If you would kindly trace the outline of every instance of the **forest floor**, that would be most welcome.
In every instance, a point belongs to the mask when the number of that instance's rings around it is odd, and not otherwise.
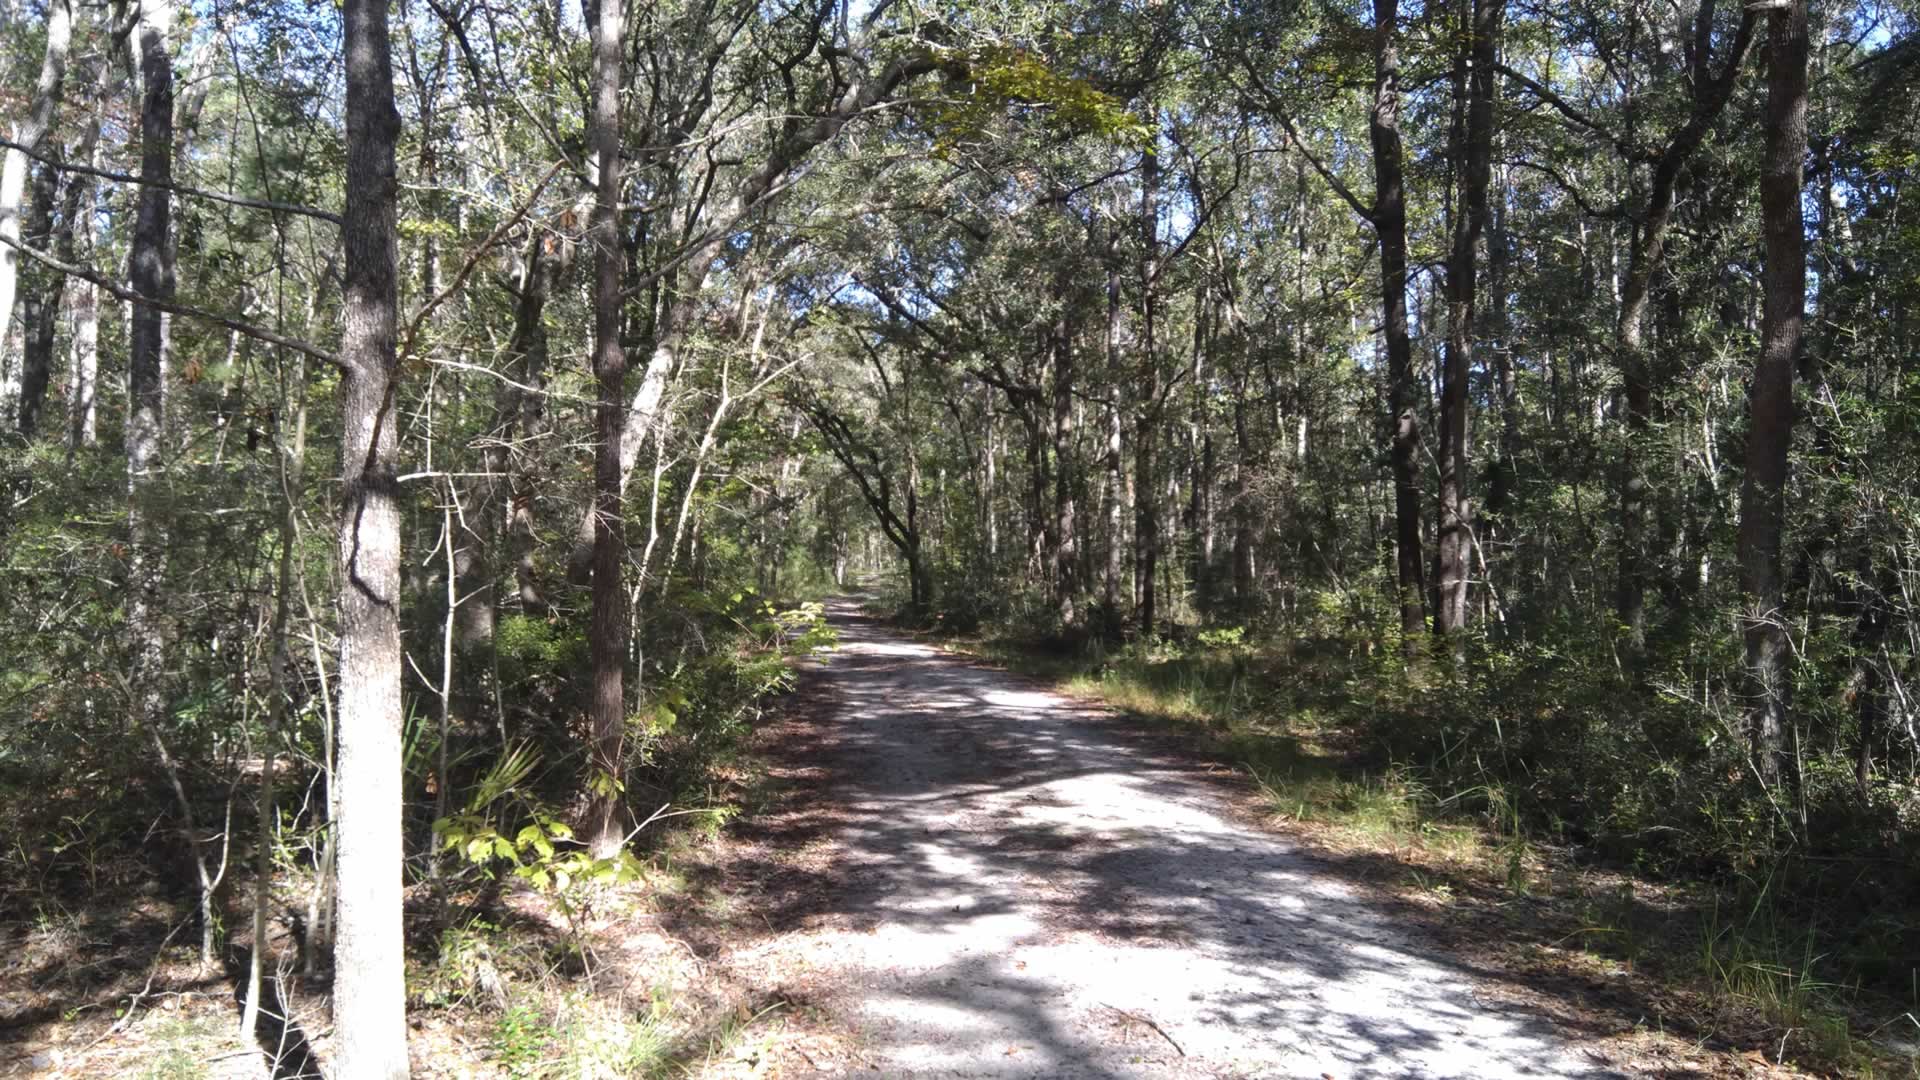
[[[804,678],[797,700],[765,735],[769,802],[686,866],[692,895],[727,899],[662,911],[663,926],[779,1012],[751,1059],[758,1074],[977,1077],[1550,1077],[1792,1075],[1758,1054],[1662,1031],[1658,994],[1606,969],[1542,960],[1498,927],[1380,888],[1380,867],[1365,859],[1343,860],[1278,827],[1246,776],[1196,753],[1193,743],[1009,673],[892,633],[844,601],[830,607],[842,647]]]

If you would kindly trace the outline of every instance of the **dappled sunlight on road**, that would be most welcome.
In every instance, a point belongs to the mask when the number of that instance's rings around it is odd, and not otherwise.
[[[894,639],[841,604],[832,611],[843,643],[824,668],[835,706],[825,723],[834,749],[826,791],[837,804],[830,861],[808,893],[815,902],[766,947],[813,976],[828,1005],[852,1026],[875,1075],[958,1077],[1605,1077],[1541,1018],[1483,994],[1482,978],[1421,947],[1289,841],[1237,819],[1217,781],[1192,762],[1158,753],[1085,707],[1009,676]]]

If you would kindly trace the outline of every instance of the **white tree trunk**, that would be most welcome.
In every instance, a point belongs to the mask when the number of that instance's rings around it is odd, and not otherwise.
[[[28,114],[14,127],[12,142],[37,150],[51,126],[65,72],[71,37],[72,11],[70,0],[49,0],[47,43],[43,63]],[[7,148],[0,171],[0,343],[6,342],[18,289],[19,255],[14,248],[21,236],[21,207],[29,166],[29,157],[23,149]],[[20,392],[20,371],[18,357],[10,353],[6,359],[4,381],[0,385],[0,406],[10,417]]]
[[[349,0],[344,4],[347,153],[343,217],[342,458],[343,502],[339,539],[341,578],[337,794],[338,798],[334,1018],[339,1047],[332,1075],[360,1080],[403,1080],[408,1074],[402,882],[404,873],[400,605],[400,523],[395,466],[397,410],[392,387],[397,376],[397,189],[394,154],[401,123],[395,104],[386,0]]]

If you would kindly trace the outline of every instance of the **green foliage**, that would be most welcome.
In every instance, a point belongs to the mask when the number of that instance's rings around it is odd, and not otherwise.
[[[925,102],[923,110],[936,136],[934,157],[950,156],[957,145],[987,138],[1004,116],[1035,117],[1043,127],[1064,135],[1086,135],[1135,148],[1149,145],[1155,129],[1117,98],[1099,90],[1085,80],[1061,73],[1044,57],[1027,48],[995,44],[963,51],[942,50],[948,62],[964,74],[951,78],[938,95]]]
[[[545,1018],[527,1005],[517,1003],[503,1012],[496,1023],[493,1042],[494,1058],[506,1075],[514,1077],[528,1077],[540,1075],[538,1070],[554,1037]]]
[[[199,1013],[191,1016],[174,1017],[158,1022],[151,1036],[153,1049],[142,1057],[133,1075],[140,1080],[198,1080],[205,1076],[205,1062],[223,1052],[231,1043],[232,1036],[215,1015]]]
[[[636,1077],[666,1075],[671,1048],[660,1002],[656,1001],[653,1013],[635,1018],[604,1008],[584,995],[569,992],[551,1004],[550,1012],[523,1001],[514,1002],[495,1022],[492,1043],[494,1058],[504,1075],[529,1080],[585,1080],[600,1077]]]
[[[1196,637],[1202,647],[1218,650],[1236,650],[1246,646],[1246,628],[1242,626],[1203,629]]]
[[[517,790],[537,764],[524,746],[504,754],[480,784],[464,812],[435,820],[431,827],[442,851],[456,852],[483,875],[492,878],[501,866],[536,890],[551,896],[567,911],[578,903],[581,887],[633,881],[643,873],[639,862],[624,848],[613,857],[597,858],[576,843],[571,826]],[[521,826],[503,828],[489,810],[510,795],[525,807]]]
[[[516,613],[504,615],[497,623],[494,644],[501,663],[503,680],[511,685],[562,677],[581,670],[586,663],[588,647],[585,636],[578,629],[553,620]]]
[[[500,937],[500,926],[474,915],[460,924],[446,927],[441,933],[434,964],[422,979],[410,980],[410,987],[418,1001],[425,1005],[451,1008],[479,1002],[503,1009],[507,1001],[506,977],[496,959],[495,943]]]

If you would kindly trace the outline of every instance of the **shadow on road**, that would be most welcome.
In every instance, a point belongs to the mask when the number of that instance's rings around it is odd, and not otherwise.
[[[1389,913],[1362,900],[1331,865],[1240,819],[1217,769],[1020,679],[902,641],[843,602],[830,609],[843,648],[805,679],[801,705],[776,732],[767,752],[790,783],[779,810],[748,826],[749,854],[727,870],[728,885],[749,884],[761,893],[746,904],[776,940],[790,940],[861,1032],[875,1068],[888,1075],[1021,1076],[1612,1076],[1573,1046],[1588,1035],[1484,995],[1501,973],[1473,969],[1414,942]],[[690,912],[676,922],[697,935]]]

